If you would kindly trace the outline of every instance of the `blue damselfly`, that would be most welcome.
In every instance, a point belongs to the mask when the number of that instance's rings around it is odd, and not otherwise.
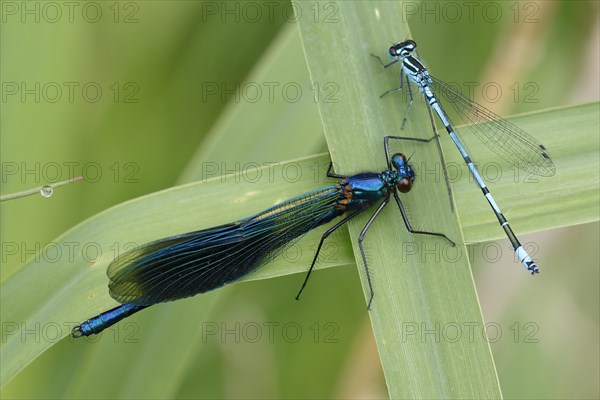
[[[415,84],[424,97],[427,104],[439,118],[461,154],[476,182],[482,191],[514,249],[516,255],[520,261],[532,275],[539,272],[537,265],[520,243],[480,175],[474,163],[437,98],[438,93],[449,102],[477,137],[498,155],[512,165],[530,173],[542,176],[554,176],[555,168],[545,147],[521,129],[466,97],[449,85],[433,77],[413,53],[418,45],[411,39],[391,45],[388,51],[388,56],[394,60],[385,65],[379,56],[374,55],[385,69],[399,61],[402,66],[400,74],[400,87],[383,93],[381,97],[391,92],[401,90],[403,86],[405,73],[410,101],[404,116],[402,129],[406,121],[408,113],[413,102],[411,83]],[[424,141],[428,142],[438,137],[433,118],[434,137]],[[399,139],[415,139],[399,137]]]

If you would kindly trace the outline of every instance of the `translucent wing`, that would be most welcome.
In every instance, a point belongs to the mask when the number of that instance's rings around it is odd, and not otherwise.
[[[542,176],[553,176],[555,172],[555,167],[546,148],[535,139],[518,127],[463,95],[449,85],[431,76],[432,82],[431,86],[435,93],[446,99],[453,107],[476,136],[493,151],[499,156],[512,165],[527,172]]]
[[[253,216],[237,222],[181,235],[152,242],[124,254],[113,262],[108,269],[110,295],[119,302],[137,305],[148,305],[187,297],[214,289],[236,280],[263,265],[281,253],[297,239],[318,225],[328,222],[341,213],[334,205],[341,195],[335,186],[331,186],[296,197]]]

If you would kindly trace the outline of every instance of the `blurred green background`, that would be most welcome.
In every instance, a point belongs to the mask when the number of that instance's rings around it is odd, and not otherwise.
[[[2,194],[42,185],[61,165],[59,179],[69,179],[67,164],[86,176],[87,181],[60,188],[49,200],[31,197],[1,205],[2,258],[1,281],[8,280],[34,251],[83,220],[123,201],[200,178],[201,162],[254,163],[278,162],[326,151],[317,113],[317,101],[324,92],[311,86],[290,3],[163,1],[133,2],[2,2],[1,49],[1,122]],[[293,299],[303,277],[299,275],[233,285],[203,299],[199,297],[150,309],[134,318],[141,328],[132,343],[112,340],[108,334],[100,339],[75,342],[63,338],[1,389],[2,398],[216,398],[249,397],[379,398],[388,396],[354,265],[318,271],[300,303]],[[502,116],[598,100],[599,19],[597,2],[480,2],[469,16],[467,2],[406,2],[405,14],[419,48],[419,54],[434,74],[451,82],[496,82],[506,95],[496,102],[481,102]],[[526,235],[521,240],[537,243],[545,271],[534,286],[524,283],[510,256],[502,263],[489,264],[476,258],[472,266],[485,320],[502,330],[502,338],[491,345],[505,398],[596,398],[600,395],[598,223]],[[205,322],[193,333],[194,343],[183,354],[170,348],[189,333],[159,323],[167,315]],[[254,343],[235,333],[225,337],[201,335],[208,326],[240,332],[242,328],[274,326],[273,340],[262,339]],[[301,100],[292,103],[280,88],[287,84],[302,88]],[[288,325],[301,328],[303,333],[296,343],[279,328]],[[530,296],[547,298],[546,309],[530,309],[526,305]],[[315,10],[311,18],[324,19],[334,8]],[[19,251],[9,255],[7,244],[17,244]],[[255,87],[262,88],[262,96],[255,102]],[[272,100],[267,88],[275,82]],[[205,207],[219,207],[219,199]],[[33,333],[31,340],[45,340]],[[478,101],[486,98],[475,90]],[[370,49],[380,55],[386,49]]]

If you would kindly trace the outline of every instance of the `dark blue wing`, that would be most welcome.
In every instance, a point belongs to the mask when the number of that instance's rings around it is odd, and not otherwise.
[[[296,197],[253,216],[237,222],[155,241],[123,254],[110,264],[108,270],[110,295],[119,302],[140,305],[148,305],[187,297],[214,289],[239,279],[277,256],[301,236],[317,226],[329,221],[343,212],[335,206],[343,196],[336,186],[331,186]]]

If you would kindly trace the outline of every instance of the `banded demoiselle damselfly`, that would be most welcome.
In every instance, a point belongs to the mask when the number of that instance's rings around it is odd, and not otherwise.
[[[404,193],[410,191],[416,176],[405,155],[398,153],[390,156],[389,140],[397,137],[385,137],[384,142],[387,164],[387,169],[379,173],[368,172],[351,176],[346,176],[333,173],[331,164],[326,176],[337,179],[337,183],[298,196],[244,219],[227,224],[154,241],[120,255],[108,266],[109,292],[121,305],[85,321],[71,330],[74,338],[98,333],[127,317],[154,304],[181,299],[210,291],[236,281],[267,263],[279,255],[297,239],[311,230],[347,213],[345,217],[336,223],[323,234],[312,262],[298,295],[297,299],[307,283],[325,239],[338,228],[376,203],[381,202],[360,233],[358,242],[370,290],[369,309],[374,295],[362,241],[370,226],[390,200],[390,194],[395,199],[408,232],[442,237],[455,245],[445,234],[413,229],[397,191]]]

